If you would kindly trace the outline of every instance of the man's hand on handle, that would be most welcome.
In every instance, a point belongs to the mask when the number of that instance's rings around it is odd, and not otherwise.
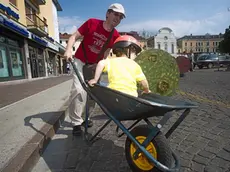
[[[66,50],[64,54],[64,59],[65,57],[66,61],[72,61],[73,59],[71,50]]]

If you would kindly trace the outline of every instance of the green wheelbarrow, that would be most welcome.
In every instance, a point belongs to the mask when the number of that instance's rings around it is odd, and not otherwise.
[[[153,172],[157,171],[170,172],[175,172],[180,170],[180,162],[178,156],[171,150],[167,139],[190,112],[190,109],[198,107],[194,104],[177,100],[171,98],[158,95],[152,93],[148,94],[143,94],[137,97],[134,97],[106,87],[98,84],[93,87],[89,86],[87,81],[83,80],[73,61],[70,61],[77,76],[82,86],[87,93],[87,100],[92,99],[98,104],[103,111],[109,118],[103,126],[101,126],[95,134],[89,138],[88,131],[88,122],[89,110],[88,103],[86,103],[85,128],[84,135],[87,140],[92,143],[98,135],[109,123],[113,121],[117,127],[115,131],[118,137],[120,137],[125,134],[127,136],[125,146],[125,151],[126,159],[133,172]],[[165,134],[161,133],[161,129],[166,122],[172,117],[172,111],[183,111],[177,120]],[[147,119],[155,116],[162,117],[155,126]],[[127,120],[135,121],[130,127],[126,128],[121,122]],[[136,125],[142,120],[147,123],[144,125]],[[122,132],[118,132],[120,128]]]

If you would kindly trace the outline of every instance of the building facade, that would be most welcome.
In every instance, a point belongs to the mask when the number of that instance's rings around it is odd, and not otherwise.
[[[182,37],[177,40],[178,47],[178,53],[192,53],[209,52],[217,52],[218,50],[219,42],[223,40],[223,34],[215,35],[206,34],[204,35],[194,35],[190,34],[192,35],[187,35]]]
[[[68,40],[71,35],[72,34],[65,33],[61,34],[63,33],[59,33],[60,43],[62,46],[66,48],[68,41]],[[74,57],[76,51],[80,44],[82,40],[83,39],[78,39],[75,43],[73,47],[72,48],[72,56]],[[63,69],[62,67],[63,73],[67,73],[67,64],[66,60],[63,60]]]
[[[167,27],[162,27],[155,36],[149,38],[147,42],[147,46],[150,48],[159,49],[161,49],[167,52],[175,57],[176,57],[177,51],[177,41],[176,37],[171,29]]]
[[[66,49],[59,43],[59,36],[57,16],[57,12],[62,10],[60,5],[57,0],[48,1],[44,0],[2,0],[0,4],[0,82],[21,79],[30,79],[40,77],[46,77],[50,75],[57,75],[62,73],[60,66],[61,66],[62,61],[61,57]]]

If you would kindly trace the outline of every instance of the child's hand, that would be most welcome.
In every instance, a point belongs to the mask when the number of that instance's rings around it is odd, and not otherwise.
[[[144,93],[147,94],[152,92],[149,90],[145,90],[141,93],[144,94]]]
[[[94,79],[92,79],[89,81],[88,82],[90,86],[95,86],[93,85],[97,83],[98,82]]]

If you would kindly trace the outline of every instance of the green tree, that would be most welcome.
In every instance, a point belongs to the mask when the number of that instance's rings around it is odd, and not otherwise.
[[[229,27],[225,29],[224,38],[220,43],[218,49],[220,50],[218,51],[222,53],[226,53],[230,54],[230,25]],[[230,63],[227,68],[227,71],[230,71]]]
[[[230,53],[230,25],[229,27],[225,29],[224,38],[220,43],[218,48],[221,53]]]

